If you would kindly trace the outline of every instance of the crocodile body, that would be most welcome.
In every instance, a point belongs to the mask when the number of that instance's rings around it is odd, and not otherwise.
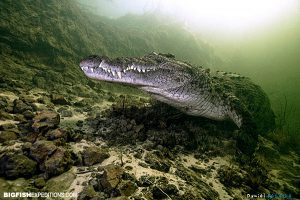
[[[142,57],[134,58],[119,58],[113,59],[103,56],[91,56],[81,61],[80,66],[87,77],[98,80],[128,84],[139,88],[151,94],[158,100],[177,108],[186,114],[203,117],[218,121],[229,120],[233,121],[239,128],[250,126],[255,127],[260,131],[266,131],[272,129],[275,125],[273,112],[270,107],[269,99],[262,89],[248,78],[235,74],[220,72],[210,72],[210,70],[194,66],[182,61],[176,60],[174,56],[169,54],[160,54],[152,53]]]

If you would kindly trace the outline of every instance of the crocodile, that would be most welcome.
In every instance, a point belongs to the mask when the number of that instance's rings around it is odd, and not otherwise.
[[[239,128],[243,128],[249,131],[250,129],[257,134],[271,130],[275,125],[275,117],[270,105],[269,99],[261,87],[253,83],[249,78],[233,73],[220,72],[220,71],[213,72],[208,69],[199,66],[195,66],[183,61],[177,60],[173,54],[159,54],[154,52],[141,57],[120,57],[112,59],[108,57],[93,55],[86,58],[80,62],[80,66],[85,75],[92,79],[120,83],[131,85],[149,93],[155,98],[176,108],[189,115],[199,116],[213,120],[222,121],[226,120],[231,121]]]

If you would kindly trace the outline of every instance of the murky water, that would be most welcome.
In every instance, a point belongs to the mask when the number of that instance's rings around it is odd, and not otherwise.
[[[0,170],[1,193],[11,190],[18,191],[23,188],[50,191],[61,187],[51,182],[64,184],[67,178],[69,185],[64,185],[63,190],[81,192],[83,196],[95,186],[94,194],[110,197],[114,195],[132,196],[137,190],[143,197],[165,197],[161,189],[153,186],[153,182],[174,196],[181,195],[179,199],[205,199],[209,198],[217,199],[244,198],[247,193],[269,193],[288,194],[299,199],[300,106],[300,4],[293,0],[288,0],[281,4],[279,0],[265,1],[249,1],[246,6],[235,0],[224,1],[214,9],[213,4],[206,1],[190,0],[185,4],[178,0],[155,0],[127,1],[123,0],[105,1],[17,1],[1,0],[0,5]],[[174,108],[155,102],[148,96],[132,87],[92,80],[85,77],[79,66],[80,60],[89,55],[100,54],[113,58],[120,57],[140,56],[153,52],[174,54],[176,59],[214,70],[238,73],[251,79],[264,89],[276,114],[276,129],[263,135],[253,142],[255,153],[250,156],[240,151],[249,141],[238,143],[243,131],[229,124],[184,115]],[[123,173],[128,172],[116,190],[93,185],[104,180],[102,174],[106,171],[112,173]],[[155,181],[141,186],[140,180],[143,173],[148,173],[144,178]],[[94,176],[75,176],[79,174],[90,173]],[[106,155],[102,159],[98,159],[101,152]],[[123,193],[126,188],[133,189]],[[252,9],[258,12],[247,12]],[[29,164],[24,168],[24,162]],[[7,179],[17,179],[11,182]]]

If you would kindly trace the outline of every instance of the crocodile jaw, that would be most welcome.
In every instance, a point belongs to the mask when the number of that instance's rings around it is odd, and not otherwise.
[[[112,65],[106,62],[106,60],[102,59],[92,61],[87,59],[80,62],[80,66],[82,70],[86,76],[93,79],[107,81],[112,82],[116,82],[140,86],[154,86],[154,82],[152,78],[157,72],[155,67],[149,67],[137,65],[132,63],[125,66],[123,65]]]

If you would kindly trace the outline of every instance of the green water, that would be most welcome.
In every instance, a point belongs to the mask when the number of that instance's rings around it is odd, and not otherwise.
[[[30,118],[38,116],[40,112],[22,112],[23,108],[27,111],[27,103],[33,109],[55,109],[59,112],[73,111],[74,117],[62,116],[61,126],[93,136],[89,142],[94,142],[94,136],[102,131],[87,128],[81,124],[96,124],[106,125],[98,115],[103,113],[108,115],[107,124],[113,126],[124,121],[130,121],[125,131],[119,131],[119,127],[112,129],[118,138],[108,136],[107,142],[117,143],[125,138],[124,143],[129,145],[128,158],[138,149],[152,149],[144,138],[131,147],[132,138],[126,135],[139,132],[141,127],[146,127],[143,134],[147,137],[159,141],[169,141],[169,137],[175,137],[178,120],[179,142],[187,146],[197,144],[199,149],[191,151],[187,160],[171,156],[167,146],[158,145],[152,150],[164,153],[163,159],[179,167],[179,173],[186,177],[192,177],[194,182],[185,181],[189,186],[214,179],[222,184],[220,177],[210,177],[211,168],[207,160],[214,166],[215,161],[210,162],[210,156],[220,165],[213,174],[218,175],[221,169],[229,181],[240,184],[240,179],[232,180],[233,175],[244,170],[248,172],[242,176],[243,186],[238,189],[227,185],[216,187],[210,183],[204,186],[200,184],[197,192],[202,192],[202,190],[220,188],[229,192],[241,190],[237,197],[245,197],[243,192],[251,189],[254,194],[260,191],[296,194],[299,199],[300,110],[300,9],[296,7],[292,13],[286,12],[284,16],[278,18],[265,26],[255,27],[237,33],[232,32],[202,30],[200,24],[195,23],[188,26],[180,19],[160,14],[159,9],[145,12],[144,8],[140,2],[163,2],[159,0],[128,1],[124,0],[93,0],[89,1],[77,0],[20,1],[0,0],[0,135],[5,143],[0,143],[0,159],[7,145],[14,144],[19,133],[13,134],[9,131],[2,135],[4,127],[15,132],[15,126],[2,126],[2,123],[22,122],[17,129],[20,133],[21,141],[31,141],[32,122]],[[168,108],[161,110],[159,105],[135,109],[134,105],[143,106],[148,105],[148,99],[139,97],[146,95],[135,88],[122,85],[88,79],[79,67],[80,60],[90,55],[105,55],[112,58],[118,57],[141,56],[153,52],[174,54],[178,60],[183,60],[197,66],[241,74],[250,78],[264,89],[270,99],[272,107],[276,114],[277,129],[258,138],[256,153],[250,158],[236,150],[236,132],[219,130],[219,125],[201,120],[194,125],[186,120],[181,124],[180,118],[173,120]],[[203,167],[207,168],[208,173],[203,177],[203,171],[195,170],[201,179],[195,179],[191,176],[182,172],[193,170],[191,167],[182,168],[177,164],[189,163],[190,158]],[[108,114],[119,107],[122,102],[123,109],[119,116],[111,118]],[[152,119],[160,112],[166,113],[156,122],[152,125]],[[73,131],[64,148],[68,148],[73,143]],[[21,185],[15,182],[5,184],[6,180],[1,178],[2,186]],[[140,115],[147,118],[147,123],[139,124]],[[124,120],[125,106],[128,102],[128,116]],[[186,139],[188,132],[197,133],[190,139]],[[119,150],[122,160],[123,150],[113,147],[113,151]],[[24,156],[29,156],[24,142]],[[119,2],[127,4],[123,6],[113,7]],[[187,153],[178,148],[178,154]],[[33,179],[29,178],[27,184],[31,185]],[[140,6],[130,10],[136,3]],[[231,164],[238,163],[238,169]],[[40,108],[32,105],[35,101]],[[147,110],[146,115],[138,114]],[[114,103],[116,107],[112,109],[110,105]],[[21,169],[16,165],[16,172]],[[232,170],[225,169],[225,164]],[[64,112],[66,116],[71,112]],[[135,127],[139,129],[132,129],[128,127]],[[9,162],[8,167],[13,167]],[[13,99],[18,97],[19,101]]]
[[[189,26],[187,29],[194,37],[198,39],[202,53],[199,54],[199,48],[196,48],[186,41],[192,41],[183,36],[180,28],[177,30],[168,30],[166,34],[168,38],[173,38],[170,44],[164,45],[164,40],[157,42],[163,44],[154,47],[154,50],[174,53],[177,58],[186,60],[190,62],[215,69],[236,72],[252,78],[257,84],[261,85],[269,96],[274,110],[278,117],[278,121],[283,120],[287,122],[284,124],[287,131],[298,137],[300,128],[300,77],[300,8],[297,2],[290,10],[279,16],[272,16],[277,19],[270,22],[259,26],[247,29],[247,24],[243,26],[246,30],[240,31],[240,26],[227,32],[223,30],[208,31],[201,28],[201,22],[193,22],[194,27]],[[113,2],[107,1],[103,2],[99,1],[82,2],[92,12],[98,15],[105,16],[116,19],[118,26],[124,26],[126,30],[132,28],[139,29],[143,32],[151,31],[164,32],[159,23],[175,24],[179,27],[183,27],[182,20],[190,16],[181,15],[178,19],[178,13],[172,13],[173,5],[166,4],[149,1],[142,1],[136,4],[130,1],[125,5],[122,0]],[[160,12],[163,12],[166,6],[170,6],[168,14],[174,15],[178,23],[160,16]],[[150,23],[148,18],[143,15],[145,11],[149,16],[154,12],[155,18],[159,20],[157,27]],[[144,38],[146,41],[154,43],[158,41],[147,41],[153,36],[145,34]],[[176,50],[174,41],[178,42],[181,47]],[[136,16],[126,17],[127,13],[135,13]],[[149,18],[154,21],[154,17]]]
[[[221,41],[216,42],[216,50],[219,51],[219,55],[224,57],[225,62],[224,69],[240,73],[250,77],[264,88],[271,100],[272,106],[278,117],[278,120],[285,114],[287,120],[286,125],[291,133],[299,136],[300,124],[299,122],[300,118],[300,77],[300,18],[298,14],[296,16],[283,20],[263,30],[258,31],[258,33],[250,35],[236,41],[229,40],[220,42]]]

